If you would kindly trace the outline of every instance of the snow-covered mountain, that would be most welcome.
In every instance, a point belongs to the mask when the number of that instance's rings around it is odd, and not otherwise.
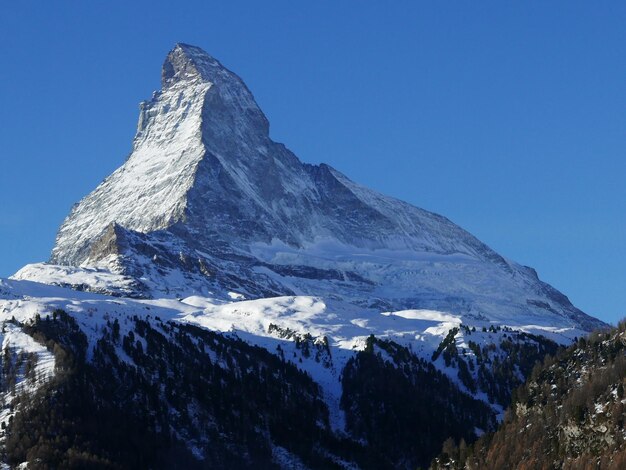
[[[60,228],[50,262],[27,265],[8,280],[0,280],[0,319],[5,337],[2,354],[21,387],[37,396],[64,392],[71,398],[78,384],[87,396],[107,392],[114,401],[119,387],[133,397],[149,397],[138,423],[150,422],[156,449],[163,438],[175,460],[180,444],[206,469],[218,448],[225,469],[236,454],[251,466],[257,463],[250,452],[264,448],[264,459],[282,468],[310,467],[367,468],[411,468],[429,462],[447,436],[469,439],[490,428],[538,359],[603,324],[574,307],[564,295],[540,280],[534,270],[506,259],[448,219],[358,185],[328,165],[305,165],[283,145],[270,140],[268,121],[241,79],[199,48],[179,43],[168,55],[162,69],[162,89],[142,104],[133,150],[124,164],[74,207]],[[26,400],[0,383],[2,407],[17,416],[18,426],[9,427],[8,437],[32,432],[13,408]],[[216,398],[238,393],[252,383],[266,388],[267,396],[224,406],[205,398],[208,389]],[[103,398],[71,412],[67,422],[80,423],[85,411],[97,406],[106,420],[109,410],[128,406],[128,399],[112,404]],[[48,447],[27,452],[22,442],[44,442],[45,436],[30,436],[14,443],[8,454],[17,464],[29,455],[46,455]],[[287,404],[312,434],[307,437],[282,433],[296,418],[273,416]],[[380,433],[372,432],[387,422],[380,409],[408,419]],[[37,377],[26,377],[24,355],[42,362]],[[255,437],[242,437],[236,423],[246,412]],[[376,376],[379,383],[394,379],[392,391],[367,382]],[[50,411],[44,398],[26,410]],[[115,447],[98,458],[122,459]],[[287,389],[295,398],[289,402],[275,402]],[[45,343],[54,360],[30,340]],[[207,375],[190,377],[200,367]],[[414,426],[414,420],[427,420],[426,426]],[[134,466],[153,451],[146,449]],[[16,346],[9,356],[4,343]],[[430,414],[439,409],[445,418]]]
[[[372,310],[435,309],[483,320],[516,321],[545,326],[576,327],[587,331],[601,324],[574,307],[564,295],[539,280],[534,270],[507,260],[448,219],[358,185],[330,166],[302,164],[285,146],[270,140],[268,121],[241,79],[199,48],[179,43],[168,55],[162,68],[162,89],[142,105],[132,152],[124,164],[74,207],[60,228],[50,263],[25,268],[16,277],[77,286],[77,275],[65,276],[69,269],[57,265],[87,268],[85,288],[89,288],[94,270],[108,272],[110,292],[146,297],[204,295],[222,298],[231,290],[249,298],[283,295],[310,295],[343,301]],[[100,281],[93,290],[107,291]]]

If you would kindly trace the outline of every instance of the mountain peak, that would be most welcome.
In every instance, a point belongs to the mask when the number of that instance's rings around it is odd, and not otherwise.
[[[188,296],[211,292],[217,296],[236,291],[248,297],[297,294],[342,299],[359,309],[366,308],[381,311],[424,309],[451,313],[474,319],[515,322],[522,318],[533,326],[592,329],[599,323],[571,305],[568,299],[550,286],[541,282],[533,271],[510,262],[446,218],[360,186],[330,167],[304,164],[284,146],[269,138],[269,124],[243,80],[200,48],[178,43],[168,54],[163,67],[163,89],[142,105],[133,151],[125,163],[74,208],[59,230],[51,261],[58,264],[94,266],[132,277],[144,286],[142,293]]]
[[[206,125],[210,127],[209,121],[215,121],[211,124],[215,128],[230,127],[236,134],[244,132],[243,128],[252,129],[264,136],[269,135],[269,123],[255,101],[253,96],[241,78],[224,66],[201,48],[179,42],[167,55],[162,68],[162,91],[173,90],[176,95],[180,88],[174,86],[182,83],[184,87],[190,86],[189,94],[199,96],[199,91],[194,89],[198,85],[207,92],[207,84],[211,90],[206,99],[206,109],[211,111],[203,117]]]
[[[192,80],[199,78],[205,81],[214,82],[218,74],[223,73],[228,73],[220,63],[201,48],[183,43],[177,43],[173,49],[168,53],[162,68],[162,88],[167,88],[178,82]]]

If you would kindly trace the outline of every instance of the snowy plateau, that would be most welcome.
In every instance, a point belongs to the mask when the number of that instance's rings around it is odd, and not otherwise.
[[[115,321],[121,337],[128,335],[140,319],[157,328],[163,322],[197,326],[265,349],[307,373],[320,387],[333,434],[363,440],[350,428],[342,401],[344,368],[358,353],[372,348],[371,337],[396,344],[443,373],[458,390],[486,404],[500,420],[507,403],[492,393],[478,367],[480,359],[488,366],[505,361],[511,351],[501,344],[526,344],[538,350],[542,340],[564,345],[605,324],[574,307],[567,297],[539,279],[535,271],[505,258],[447,219],[358,185],[330,166],[304,164],[283,145],[270,140],[268,121],[241,79],[199,48],[179,43],[168,55],[162,68],[162,89],[140,105],[140,115],[131,153],[123,165],[76,205],[61,226],[49,262],[27,265],[9,279],[0,280],[0,318],[3,322],[3,351],[34,356],[35,373],[17,372],[17,388],[5,393],[0,420],[7,423],[12,399],[45,383],[55,374],[54,355],[19,328],[48,318],[60,309],[71,316],[87,339],[87,361],[91,360],[102,332]],[[283,445],[272,442],[272,460],[280,468],[316,466]],[[192,453],[202,461],[202,438],[186,440]],[[389,365],[398,361],[380,343],[373,348]],[[121,362],[133,365],[134,360],[120,344],[116,349]],[[525,368],[511,365],[517,385],[524,380]],[[334,463],[352,469],[360,465],[337,456]],[[206,354],[219,363],[213,351]],[[486,431],[477,425],[474,434]]]

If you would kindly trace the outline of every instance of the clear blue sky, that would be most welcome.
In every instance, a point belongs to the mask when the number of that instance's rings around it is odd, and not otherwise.
[[[327,162],[359,182],[451,218],[505,256],[536,268],[542,278],[561,290],[585,311],[612,323],[626,314],[626,2],[319,1],[217,2],[113,1],[89,2],[3,1],[0,7],[0,276],[7,276],[26,263],[47,260],[56,231],[71,206],[123,162],[130,149],[140,102],[159,88],[160,66],[168,50],[178,41],[201,46],[244,79],[269,118],[273,140],[284,142],[305,162]]]

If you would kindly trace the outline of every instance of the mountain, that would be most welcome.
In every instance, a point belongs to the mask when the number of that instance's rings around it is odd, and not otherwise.
[[[541,468],[574,470],[596,468],[615,470],[626,468],[626,443],[625,436],[626,400],[624,389],[626,382],[626,325],[622,322],[617,328],[581,339],[566,350],[562,350],[554,357],[547,358],[542,365],[536,367],[526,384],[517,391],[514,401],[502,425],[494,434],[485,436],[468,449],[447,445],[447,455],[440,457],[432,468],[463,469],[520,469]]]
[[[111,279],[110,290],[143,297],[205,295],[226,299],[225,293],[233,291],[249,299],[281,295],[309,295],[341,300],[361,308],[380,310],[426,309],[441,310],[476,319],[522,322],[528,325],[575,328],[588,331],[602,324],[575,308],[563,294],[539,280],[534,270],[507,260],[445,218],[358,185],[328,165],[304,165],[285,146],[270,140],[268,121],[241,79],[199,48],[179,43],[168,55],[162,68],[162,89],[142,105],[132,152],[126,162],[74,207],[59,230],[50,262],[54,265],[98,268],[121,276]],[[61,283],[66,270],[40,266],[18,273],[17,278],[43,280],[47,270]]]
[[[3,371],[0,382],[0,443],[4,448],[3,461],[10,465],[43,462],[44,467],[153,468],[412,468],[428,466],[446,438],[469,442],[496,428],[517,387],[530,375],[535,363],[605,324],[574,307],[565,295],[540,280],[534,270],[506,259],[448,219],[358,185],[330,166],[301,163],[285,146],[270,140],[268,121],[241,79],[199,48],[179,43],[167,56],[162,69],[162,89],[142,105],[131,154],[122,166],[75,206],[61,226],[49,262],[27,265],[8,280],[0,280],[0,311]]]

